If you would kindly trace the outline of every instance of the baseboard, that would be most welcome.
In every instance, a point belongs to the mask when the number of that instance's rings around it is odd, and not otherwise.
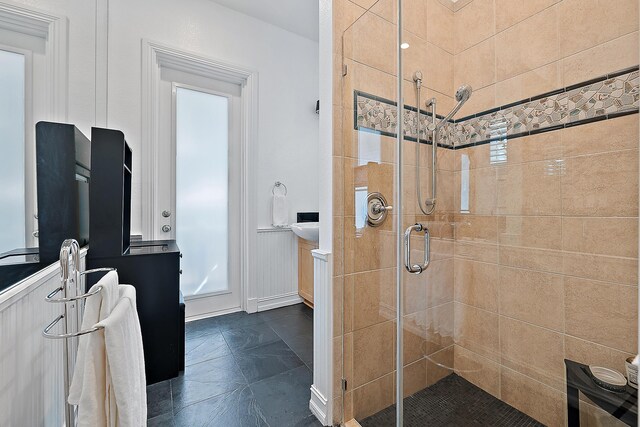
[[[309,403],[309,407],[311,411],[322,424],[324,426],[328,426],[332,425],[332,420],[327,419],[329,418],[328,403],[326,398],[316,389],[315,385],[312,385],[310,391],[311,389],[311,398]]]
[[[249,300],[248,298],[246,310],[249,313],[254,313],[258,311],[258,299],[256,298],[250,298]]]
[[[280,295],[257,299],[257,311],[264,311],[300,303],[303,301],[296,291],[295,293],[291,293]]]

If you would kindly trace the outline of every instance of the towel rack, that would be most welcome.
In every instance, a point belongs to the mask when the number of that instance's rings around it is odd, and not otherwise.
[[[104,327],[98,326],[73,332],[69,332],[73,323],[72,316],[74,311],[76,324],[81,324],[80,311],[76,303],[98,293],[103,289],[101,285],[92,291],[78,295],[80,288],[79,278],[92,273],[115,271],[117,270],[112,268],[98,268],[78,273],[80,247],[75,239],[68,239],[63,242],[60,251],[61,285],[46,296],[45,301],[51,303],[64,303],[64,312],[58,316],[45,327],[41,334],[47,339],[64,339],[76,337],[98,331]],[[75,418],[75,411],[72,406],[66,404],[70,385],[72,368],[70,355],[74,349],[72,341],[66,341],[63,347],[64,377],[65,421],[67,426],[72,425],[72,414]],[[53,334],[49,332],[64,318],[63,324],[63,334]],[[62,297],[53,298],[60,292]],[[68,296],[69,290],[73,291],[72,296]]]
[[[282,195],[286,196],[287,194],[287,188],[285,184],[277,180],[272,188],[272,194],[275,195],[275,192],[276,188],[279,188],[283,187],[284,189],[284,194]]]

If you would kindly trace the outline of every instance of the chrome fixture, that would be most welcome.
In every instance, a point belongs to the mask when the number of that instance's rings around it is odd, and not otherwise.
[[[430,234],[428,228],[418,223],[407,228],[404,235],[404,246],[405,254],[404,258],[406,270],[411,273],[418,274],[422,273],[430,264]],[[420,232],[424,232],[424,259],[422,264],[411,264],[410,257],[411,259],[411,235],[413,231]]]
[[[162,231],[166,233],[171,231],[172,229],[170,225],[163,225],[162,227]]]
[[[367,194],[367,222],[370,226],[374,227],[378,227],[384,222],[387,217],[389,212],[394,208],[388,205],[386,199],[381,193],[377,192]]]
[[[282,195],[286,196],[288,191],[286,185],[283,183],[279,181],[277,181],[274,184],[273,188],[272,186],[272,195],[275,195],[275,192],[276,188],[280,189],[283,191]]]
[[[472,87],[468,85],[463,85],[455,92],[455,98],[457,102],[456,106],[453,109],[445,118],[441,119],[437,125],[437,129],[441,127],[456,114],[459,110],[468,100],[471,96],[472,92]]]
[[[471,96],[472,92],[471,86],[467,85],[462,85],[456,92],[455,97],[457,104],[448,115],[437,122],[436,107],[437,102],[435,98],[426,101],[426,107],[431,109],[431,122],[426,129],[431,133],[430,137],[432,148],[432,164],[431,197],[423,201],[420,183],[420,147],[422,127],[421,120],[420,98],[422,82],[422,71],[415,71],[413,79],[416,85],[417,99],[417,119],[416,168],[416,187],[418,204],[423,214],[428,215],[433,213],[436,205],[437,187],[437,151],[439,140],[439,131],[441,127],[453,117],[468,100]]]

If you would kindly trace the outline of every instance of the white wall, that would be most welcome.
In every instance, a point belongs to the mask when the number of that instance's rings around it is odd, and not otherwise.
[[[315,103],[318,98],[318,43],[221,6],[209,0],[109,0],[109,17],[108,126],[122,130],[134,152],[134,162],[132,210],[132,233],[142,233],[140,171],[141,135],[141,39],[147,39],[255,70],[259,73],[259,112],[258,167],[255,184],[257,227],[270,226],[271,187],[277,179],[288,186],[290,222],[295,222],[296,211],[318,211],[318,168],[316,155],[318,144],[318,117],[315,113]]]

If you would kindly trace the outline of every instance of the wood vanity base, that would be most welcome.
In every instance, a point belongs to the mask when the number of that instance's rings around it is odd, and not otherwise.
[[[314,306],[313,300],[314,292],[314,263],[311,251],[318,248],[318,244],[298,237],[298,282],[299,294],[305,304],[311,308]]]

